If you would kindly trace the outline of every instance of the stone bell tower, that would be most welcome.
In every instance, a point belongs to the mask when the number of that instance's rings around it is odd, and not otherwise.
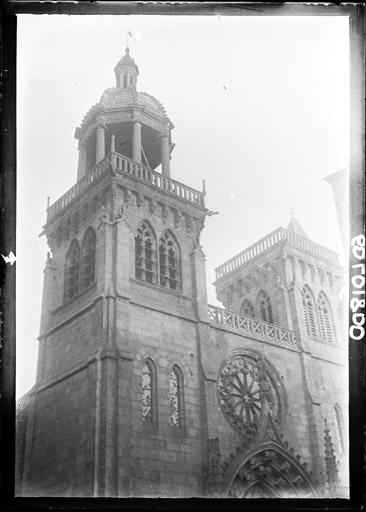
[[[281,227],[266,236],[216,269],[216,287],[218,299],[229,309],[243,315],[293,330],[299,330],[303,339],[317,338],[330,343],[338,342],[344,345],[342,341],[345,335],[341,316],[342,306],[339,296],[342,279],[342,270],[338,262],[338,254],[310,240],[296,218],[292,216],[286,229]],[[330,305],[325,316],[319,313],[327,307],[326,303]],[[309,296],[311,300],[311,308],[309,304]]]
[[[287,228],[280,227],[226,262],[216,269],[216,290],[218,299],[223,303],[226,309],[235,313],[246,334],[255,334],[261,337],[269,336],[280,345],[284,341],[274,327],[289,329],[294,332],[300,351],[300,364],[297,370],[302,377],[306,413],[311,440],[312,461],[317,481],[322,482],[326,473],[343,482],[342,493],[347,487],[347,427],[345,419],[347,415],[347,324],[343,314],[345,310],[341,292],[343,277],[343,271],[338,262],[338,254],[310,240],[296,218],[292,216]],[[337,463],[332,463],[336,469],[329,470],[328,465],[333,456]],[[329,481],[329,487],[334,488],[334,481]],[[333,451],[330,457],[330,439]]]
[[[25,396],[18,415],[16,494],[21,496],[102,497],[190,497],[194,496],[287,497],[347,496],[347,460],[345,346],[339,298],[342,276],[336,253],[311,241],[294,217],[286,228],[278,228],[216,269],[216,292],[225,309],[207,304],[205,261],[199,239],[206,215],[205,194],[170,177],[173,125],[160,101],[136,88],[139,70],[128,49],[114,68],[116,82],[87,113],[75,133],[79,154],[76,184],[48,208],[44,232],[50,249],[45,269],[36,384]]]
[[[36,384],[28,394],[17,435],[19,440],[18,493],[25,496],[107,496],[201,494],[201,443],[199,415],[201,404],[197,400],[199,385],[199,353],[196,341],[196,326],[202,306],[207,309],[204,258],[198,242],[205,216],[204,193],[170,178],[171,132],[173,125],[160,102],[150,95],[137,90],[138,69],[127,48],[125,54],[115,67],[116,85],[104,91],[99,101],[88,112],[74,134],[78,140],[79,160],[76,184],[48,208],[44,232],[51,251],[46,262]],[[182,452],[181,463],[177,465],[177,439]]]

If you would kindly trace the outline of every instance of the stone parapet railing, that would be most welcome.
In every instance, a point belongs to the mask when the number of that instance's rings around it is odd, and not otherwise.
[[[164,191],[172,195],[198,206],[204,208],[204,193],[194,189],[166,176],[164,176],[156,171],[117,153],[111,153],[112,161],[117,171],[133,176],[146,183]]]
[[[111,162],[110,155],[108,155],[91,169],[87,174],[83,177],[61,197],[47,209],[47,223],[54,219],[53,218],[59,214],[71,203],[80,196],[81,193],[90,185],[94,182],[102,175],[106,172],[109,167]]]
[[[297,346],[295,333],[292,331],[272,324],[267,322],[248,317],[244,317],[236,313],[219,308],[215,306],[209,305],[208,308],[208,315],[211,322],[236,330],[245,335],[251,336],[252,335],[264,338],[274,343],[284,346],[296,348]]]
[[[256,257],[278,244],[286,242],[293,247],[298,248],[316,257],[321,258],[335,265],[338,265],[338,255],[334,252],[320,245],[315,243],[308,239],[294,233],[282,227],[280,227],[226,262],[215,269],[216,279],[219,279],[235,270]]]
[[[47,223],[54,219],[53,218],[59,214],[71,203],[80,196],[83,191],[105,173],[111,167],[118,173],[132,176],[145,183],[153,187],[164,191],[171,195],[179,198],[199,207],[204,208],[204,192],[198,191],[177,181],[163,175],[143,165],[115,152],[110,152],[106,157],[97,164],[59,199],[47,209]]]

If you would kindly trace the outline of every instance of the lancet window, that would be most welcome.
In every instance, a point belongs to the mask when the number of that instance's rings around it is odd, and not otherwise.
[[[261,318],[263,320],[270,323],[273,323],[272,307],[271,306],[270,300],[267,294],[266,294],[263,290],[259,292],[257,301],[258,303],[258,307]]]
[[[180,290],[180,252],[179,247],[172,234],[167,230],[161,237],[159,243],[159,280],[161,286],[174,290]]]
[[[304,316],[305,322],[306,332],[308,336],[317,336],[318,334],[317,313],[316,313],[314,297],[309,287],[305,286],[302,291],[302,297]]]
[[[95,279],[95,257],[96,237],[94,229],[88,228],[84,237],[81,250],[80,269],[80,290],[85,289],[93,283]]]
[[[148,223],[145,221],[140,224],[137,230],[137,234],[135,238],[135,275],[137,279],[143,280],[149,283],[156,283],[155,260],[155,252],[156,248],[155,239],[151,228]]]
[[[251,317],[253,318],[255,317],[253,304],[247,299],[243,299],[245,300],[242,303],[240,313],[243,316]]]
[[[70,299],[78,293],[79,289],[79,273],[80,251],[79,244],[75,238],[71,243],[66,256],[65,268],[64,289],[64,300]]]
[[[156,421],[156,374],[155,367],[152,361],[149,359],[145,361],[142,371],[142,418],[144,422],[151,423]]]
[[[318,310],[320,329],[320,334],[323,339],[332,343],[335,339],[334,326],[332,313],[330,304],[324,292],[320,292],[317,300]]]
[[[181,371],[177,365],[174,365],[170,372],[169,379],[169,392],[170,414],[170,425],[177,427],[183,427],[183,375]]]

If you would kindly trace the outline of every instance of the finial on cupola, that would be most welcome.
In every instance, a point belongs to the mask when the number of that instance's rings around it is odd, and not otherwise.
[[[114,70],[116,78],[116,88],[126,89],[131,88],[136,90],[137,77],[139,73],[138,67],[133,59],[130,55],[130,49],[127,45],[125,49],[125,54],[120,60],[115,67]]]

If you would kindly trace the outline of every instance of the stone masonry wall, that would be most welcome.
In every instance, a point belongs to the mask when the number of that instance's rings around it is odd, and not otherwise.
[[[79,364],[87,362],[88,357],[93,355],[100,345],[102,333],[102,319],[101,302],[97,302],[82,314],[72,318],[69,322],[53,332],[40,342],[45,345],[43,350],[44,356],[42,374],[44,380],[52,379],[54,376],[70,370]]]
[[[136,496],[202,496],[202,459],[200,405],[198,389],[198,371],[196,343],[196,326],[192,321],[155,311],[148,311],[141,306],[133,305],[130,310],[130,338],[134,358],[131,363],[132,373],[130,394],[131,400],[131,434],[128,444],[130,475],[130,494]],[[155,424],[144,424],[142,417],[142,367],[147,357],[155,364],[157,394],[156,398],[157,420]],[[169,374],[173,365],[178,365],[183,375],[184,389],[183,428],[171,426],[169,422]],[[122,449],[119,465],[125,464],[125,453]],[[119,427],[123,432],[124,426],[121,422]],[[121,416],[125,413],[120,409]]]
[[[91,496],[93,491],[94,448],[95,398],[95,364],[38,392],[34,397],[33,410],[29,415],[28,422],[28,436],[27,454],[23,485],[23,496]]]

